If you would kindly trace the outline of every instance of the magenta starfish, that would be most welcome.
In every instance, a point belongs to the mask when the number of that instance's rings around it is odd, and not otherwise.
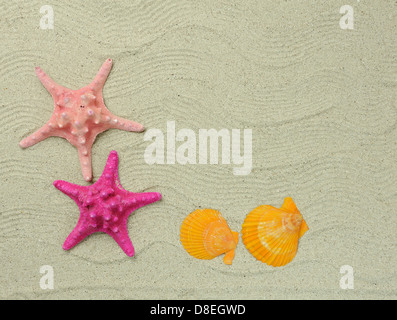
[[[78,90],[72,90],[59,85],[55,82],[38,67],[36,67],[36,73],[39,79],[54,99],[55,107],[54,111],[49,121],[41,128],[20,142],[21,148],[27,148],[49,137],[54,136],[65,138],[78,149],[79,158],[84,179],[89,182],[92,178],[91,155],[91,149],[97,135],[102,132],[112,128],[135,132],[141,132],[145,129],[141,124],[113,115],[106,107],[103,101],[102,90],[112,66],[112,59],[107,59],[102,66],[92,83]]]
[[[106,165],[102,174],[98,181],[89,186],[82,186],[59,180],[53,182],[54,186],[75,201],[80,210],[80,217],[76,226],[67,238],[63,245],[63,250],[69,250],[89,235],[95,232],[104,232],[113,237],[126,254],[130,257],[134,255],[134,248],[128,235],[127,226],[127,219],[132,212],[141,207],[157,201],[161,199],[161,194],[156,192],[140,193],[135,193],[124,190],[120,184],[118,176],[118,156],[116,151],[112,151],[109,156]]]

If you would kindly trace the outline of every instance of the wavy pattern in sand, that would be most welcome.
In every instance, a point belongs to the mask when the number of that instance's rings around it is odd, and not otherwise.
[[[118,3],[69,1],[55,5],[55,30],[45,31],[38,29],[40,2],[0,4],[0,34],[4,35],[0,52],[1,75],[0,162],[0,255],[6,263],[2,265],[0,283],[2,298],[42,299],[78,298],[207,299],[338,298],[379,299],[396,297],[395,286],[390,280],[396,277],[395,237],[397,135],[396,77],[397,65],[395,34],[396,3],[357,3],[356,29],[352,32],[339,29],[339,8],[330,2],[280,3],[259,0],[239,1],[136,1],[118,1]],[[233,165],[147,165],[142,157],[147,146],[142,134],[111,130],[99,135],[93,149],[94,182],[101,173],[110,150],[118,150],[120,158],[120,181],[130,191],[157,191],[163,194],[162,201],[137,210],[128,220],[128,229],[137,253],[131,260],[108,235],[94,234],[69,252],[62,251],[62,243],[76,224],[79,214],[76,204],[52,186],[53,180],[62,179],[83,185],[76,150],[63,139],[50,138],[26,150],[19,149],[18,142],[43,124],[51,116],[53,101],[34,74],[34,67],[39,64],[54,80],[74,90],[89,83],[106,57],[113,57],[114,65],[104,89],[104,99],[109,109],[116,114],[142,123],[148,128],[166,129],[167,121],[175,121],[177,129],[253,129],[253,169],[249,176],[233,176]],[[240,240],[232,267],[225,266],[220,259],[201,261],[188,256],[179,242],[179,228],[185,216],[196,208],[209,207],[220,210],[233,230],[240,231],[246,214],[260,204],[280,205],[287,195],[294,198],[311,230],[301,239],[297,256],[291,264],[281,270],[265,266],[253,259]],[[39,266],[48,264],[54,266],[56,290],[44,292],[39,286]],[[353,265],[355,272],[355,290],[341,290],[339,268],[345,264]]]

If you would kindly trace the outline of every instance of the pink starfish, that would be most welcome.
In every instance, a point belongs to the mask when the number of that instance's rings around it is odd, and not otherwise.
[[[132,212],[141,207],[157,201],[161,199],[161,194],[156,192],[142,193],[135,193],[124,190],[120,184],[118,176],[118,156],[116,151],[112,151],[109,156],[106,165],[102,174],[98,181],[89,186],[82,186],[59,180],[53,182],[54,186],[74,200],[80,209],[80,217],[76,226],[67,238],[63,245],[63,250],[69,250],[89,235],[95,232],[104,232],[112,236],[119,245],[128,256],[133,256],[135,252],[127,231],[127,219]]]
[[[107,130],[113,128],[134,132],[141,132],[145,129],[141,124],[115,116],[107,109],[103,101],[102,89],[109,74],[112,66],[112,59],[107,59],[102,66],[92,83],[78,90],[72,90],[61,86],[56,83],[38,67],[36,67],[36,73],[39,79],[54,99],[55,107],[54,111],[49,121],[41,128],[20,142],[21,148],[27,148],[49,137],[54,136],[65,138],[78,149],[79,158],[84,179],[89,182],[92,178],[91,155],[91,148],[97,135],[102,132]]]

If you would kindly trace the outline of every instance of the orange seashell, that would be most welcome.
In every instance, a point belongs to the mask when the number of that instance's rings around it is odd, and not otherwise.
[[[181,227],[180,236],[181,243],[189,254],[199,259],[212,259],[224,253],[226,254],[223,260],[225,264],[231,264],[235,254],[235,249],[238,242],[239,233],[231,231],[226,221],[218,211],[211,209],[197,209],[186,217]]]
[[[298,241],[309,228],[303,218],[292,199],[293,198],[286,197],[283,205],[280,209],[267,205],[259,206],[248,214],[242,226],[242,240],[248,250],[259,260],[275,267],[283,266],[292,261],[296,254],[298,246]]]

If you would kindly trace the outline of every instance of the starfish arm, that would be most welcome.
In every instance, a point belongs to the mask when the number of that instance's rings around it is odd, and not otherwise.
[[[162,197],[161,193],[155,192],[147,192],[143,193],[130,193],[130,195],[123,200],[123,205],[127,210],[131,208],[131,210],[130,214],[135,210],[140,208],[146,205],[159,201]]]
[[[93,231],[90,226],[87,227],[82,223],[80,218],[79,221],[76,226],[69,235],[66,239],[63,245],[63,250],[68,250],[72,248],[87,237],[89,235],[94,232]]]
[[[103,87],[111,70],[112,66],[112,60],[109,58],[104,62],[99,71],[92,82],[90,86],[91,86],[92,90],[96,91],[98,90],[102,90]]]
[[[35,70],[37,76],[43,85],[52,96],[54,96],[58,93],[59,89],[60,89],[64,90],[68,88],[65,88],[59,85],[44,72],[40,67],[36,67]]]
[[[130,257],[134,256],[135,252],[134,248],[128,234],[128,231],[126,225],[123,225],[118,228],[120,229],[115,229],[110,232],[109,233],[118,244],[125,253],[126,255]]]
[[[76,200],[77,200],[80,193],[80,190],[84,187],[61,180],[57,180],[53,182],[53,185],[59,190],[70,197],[77,202]]]
[[[160,193],[156,192],[145,192],[143,193],[135,193],[134,196],[137,200],[137,202],[141,204],[141,206],[143,206],[159,201],[161,198],[162,197]]]
[[[76,229],[74,229],[69,235],[65,241],[63,245],[63,249],[66,250],[68,250],[72,248],[83,239],[78,240],[80,241],[77,240],[79,235]]]
[[[114,149],[113,151],[111,151],[108,157],[105,167],[101,176],[98,180],[99,183],[110,183],[110,184],[114,181],[118,187],[122,188],[118,176],[118,162],[119,164],[118,155],[117,153]]]
[[[131,132],[141,132],[145,129],[143,125],[137,122],[133,121],[120,117],[119,117],[112,114],[110,116],[109,127],[114,129],[118,129]]]
[[[77,148],[81,167],[81,169],[83,176],[86,181],[91,181],[92,179],[92,169],[91,150],[91,146],[85,146],[87,145],[83,146]]]
[[[112,171],[116,171],[117,173],[118,165],[119,161],[117,151],[113,150],[112,150],[109,155],[105,166],[104,172]]]
[[[112,150],[109,155],[104,169],[103,174],[109,178],[114,176],[118,182],[118,168],[119,160],[117,152],[114,150]]]
[[[21,140],[19,144],[21,148],[27,148],[40,142],[44,140],[49,137],[54,136],[53,128],[49,126],[48,122],[47,124],[42,127],[36,131],[32,134],[22,140]]]

